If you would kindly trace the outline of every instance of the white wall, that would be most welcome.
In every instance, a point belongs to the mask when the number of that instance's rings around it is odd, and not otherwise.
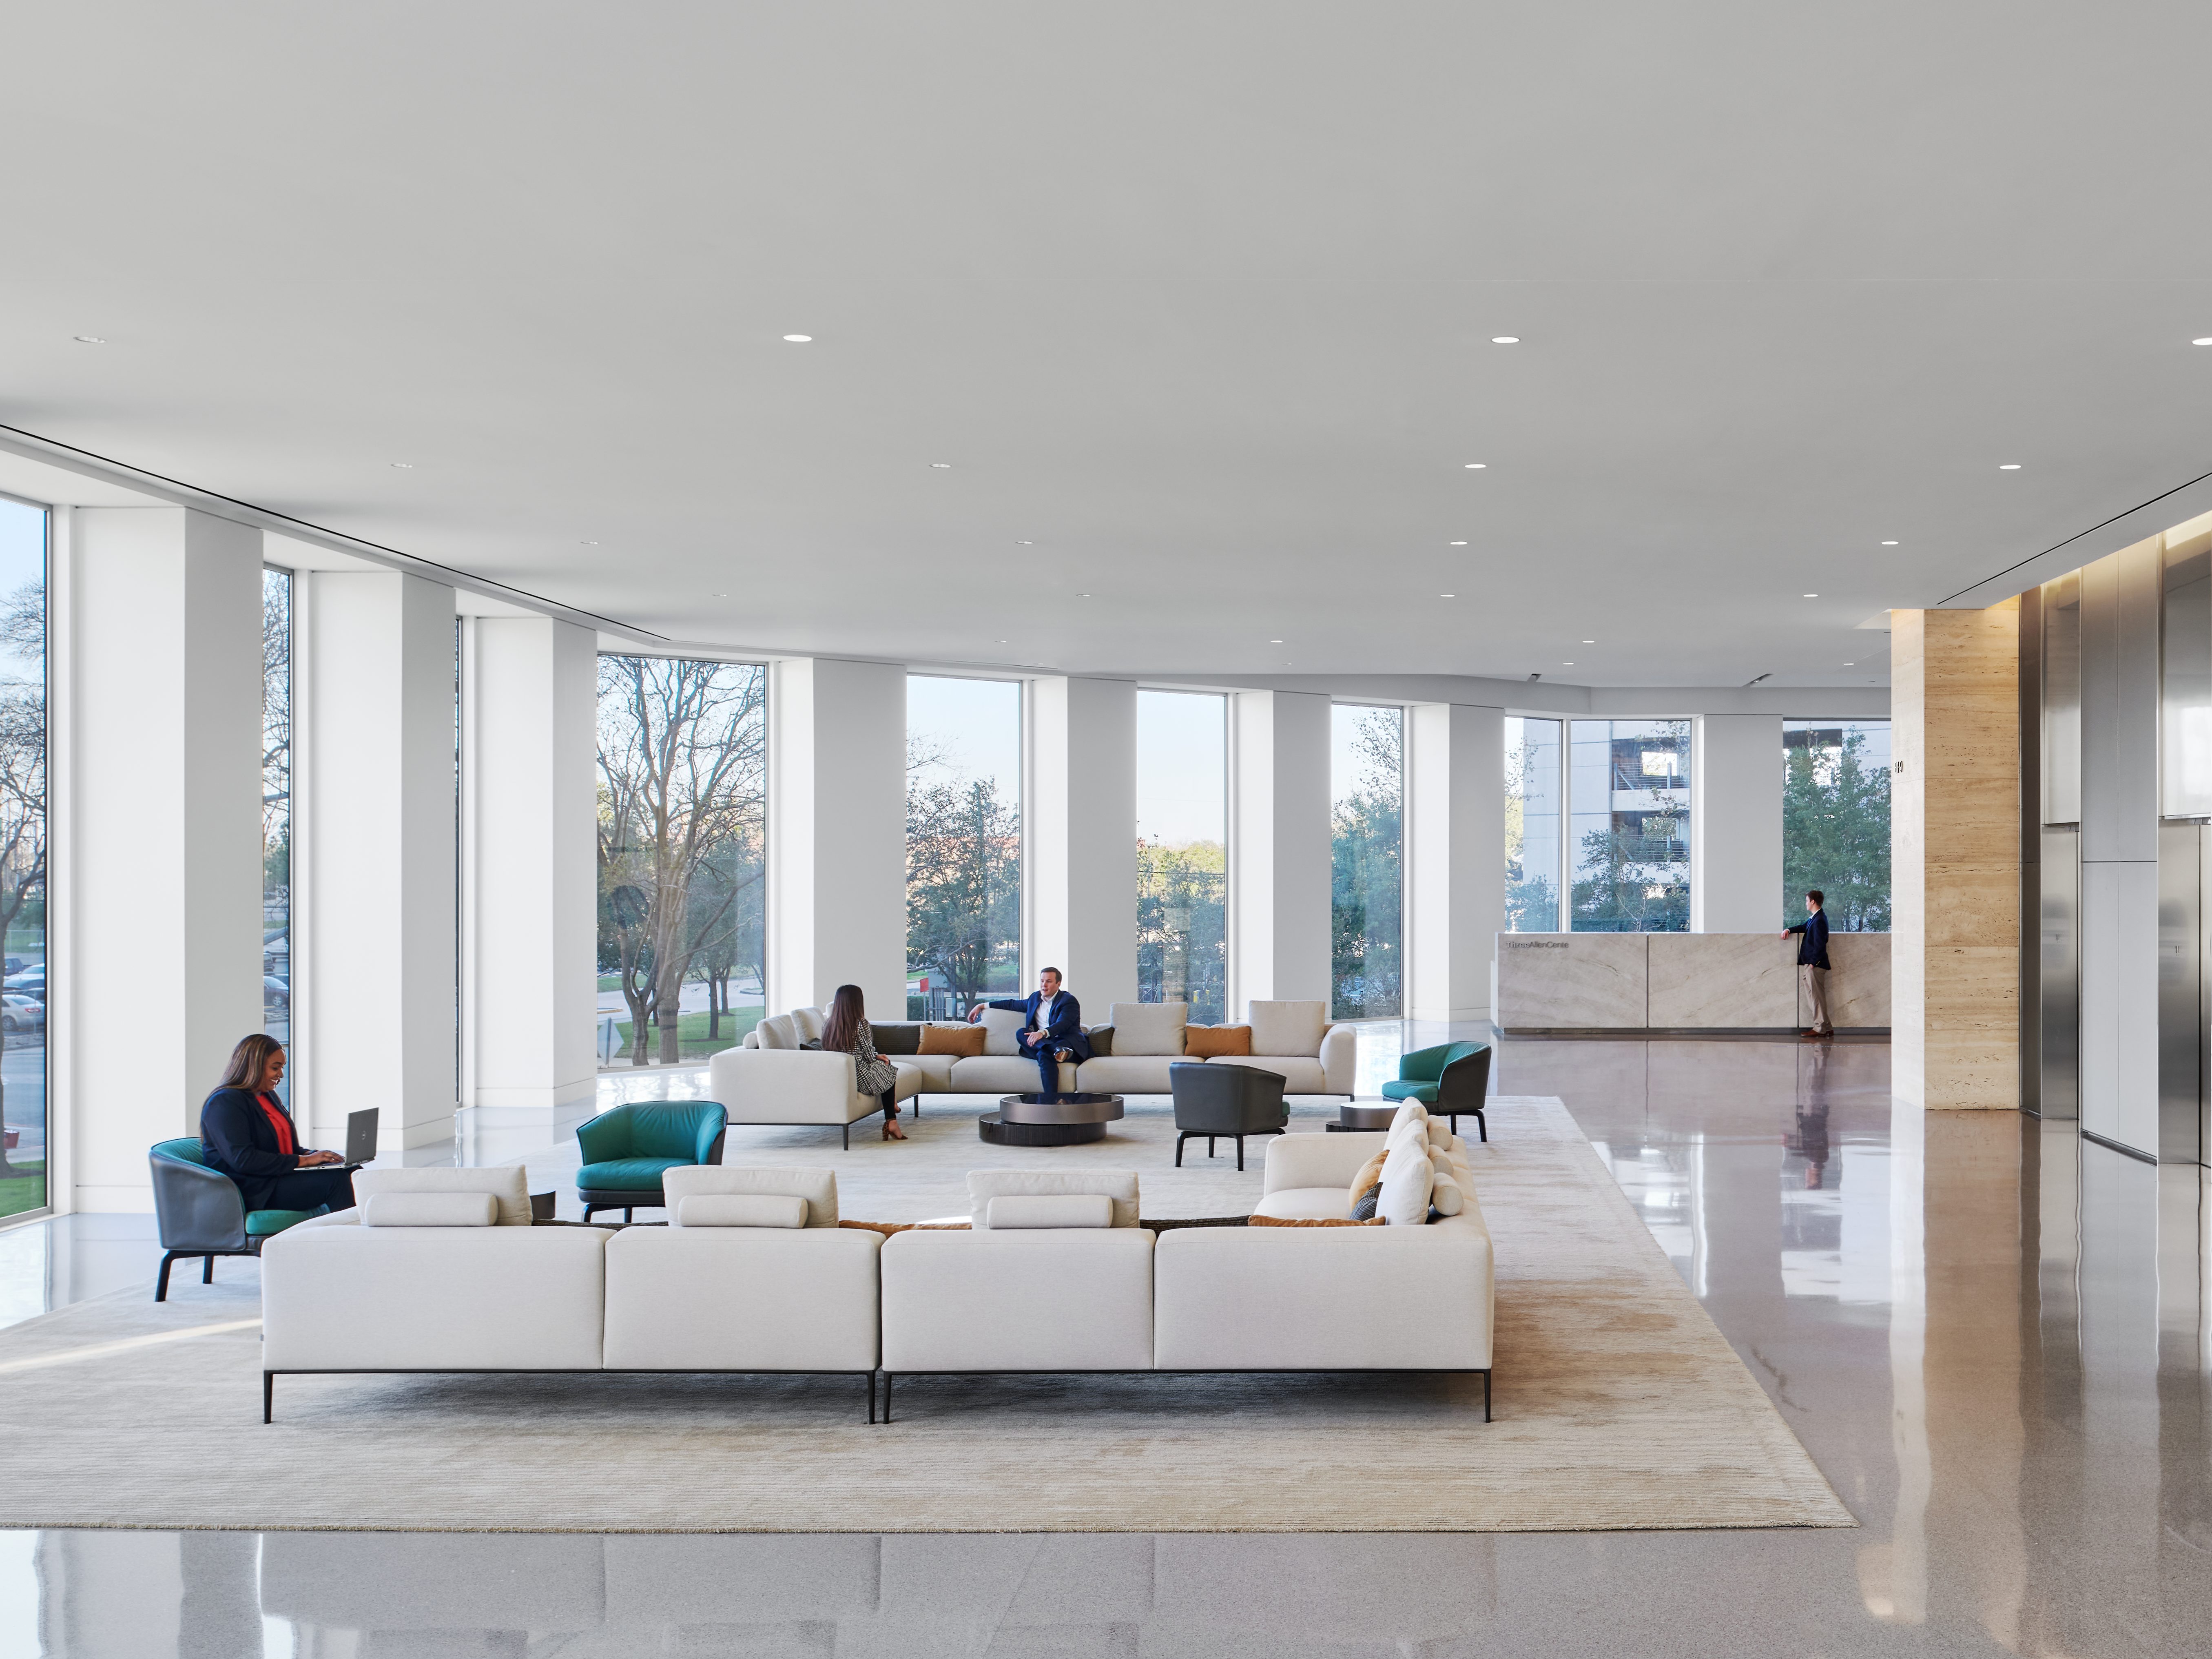
[[[589,629],[546,618],[470,617],[465,623],[463,714],[462,1099],[468,1105],[551,1108],[589,1097],[596,1087],[596,640]]]
[[[304,890],[295,945],[294,1011],[307,1115],[318,1140],[329,1145],[353,1109],[380,1109],[380,1146],[407,1148],[451,1137],[457,1097],[457,812],[453,590],[410,574],[316,571],[295,578],[295,728],[302,736],[295,777],[295,890]]]
[[[1779,930],[1784,912],[1782,797],[1785,775],[1781,717],[1764,714],[1706,714],[1694,719],[1691,763],[1691,932],[1759,933]],[[1794,915],[1801,902],[1792,900],[1786,908]]]
[[[1113,1003],[1137,1000],[1135,805],[1136,685],[1133,681],[1047,677],[1025,682],[1024,720],[1026,824],[1024,865],[1024,909],[1023,977],[1027,987],[1044,966],[1058,966],[1091,1024],[1103,1023]]]
[[[906,670],[896,665],[827,659],[784,659],[770,665],[769,1009],[825,1005],[842,982],[860,985],[872,1018],[900,1019],[905,1009],[905,854],[904,784]]]
[[[1238,1019],[1251,1000],[1328,1000],[1331,988],[1330,701],[1325,695],[1250,690],[1231,696],[1231,842],[1229,865],[1229,1018]]]
[[[56,769],[72,791],[63,820],[70,840],[56,858],[58,929],[68,933],[67,975],[55,1000],[69,1007],[70,1053],[55,1071],[70,1080],[55,1121],[66,1123],[69,1191],[56,1193],[58,1208],[143,1212],[152,1207],[146,1151],[155,1140],[198,1133],[199,1108],[240,1038],[261,1028],[262,545],[260,532],[182,508],[75,508],[56,575],[70,590],[55,608],[70,629],[56,654],[69,754]]]
[[[1489,1018],[1495,938],[1504,925],[1504,714],[1501,708],[1421,703],[1407,709],[1406,910],[1407,1016],[1427,1021]]]

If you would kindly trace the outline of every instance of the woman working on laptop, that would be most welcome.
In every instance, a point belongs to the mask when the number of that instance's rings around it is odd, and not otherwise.
[[[273,1037],[257,1032],[237,1044],[222,1081],[204,1103],[201,1121],[202,1150],[208,1165],[229,1176],[240,1188],[246,1212],[270,1209],[342,1211],[356,1205],[349,1170],[318,1167],[343,1163],[336,1152],[302,1150],[290,1117],[275,1092],[287,1066],[284,1048]]]

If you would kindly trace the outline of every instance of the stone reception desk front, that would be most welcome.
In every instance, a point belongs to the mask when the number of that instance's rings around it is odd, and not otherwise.
[[[1495,938],[1493,1017],[1504,1032],[1649,1030],[1778,1033],[1808,1024],[1796,964],[1797,940],[1769,934],[1695,933],[1500,933]],[[1891,1024],[1889,934],[1834,933],[1829,941],[1828,1012],[1838,1030],[1886,1032]]]

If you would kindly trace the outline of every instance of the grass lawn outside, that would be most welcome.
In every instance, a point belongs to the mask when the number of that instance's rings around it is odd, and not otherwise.
[[[738,1007],[722,1016],[720,1022],[720,1036],[711,1040],[707,1035],[710,1016],[705,1011],[679,1014],[678,1030],[680,1060],[700,1060],[720,1050],[738,1045],[764,1016],[764,1007]],[[615,1063],[618,1067],[630,1060],[631,1023],[625,1018],[616,1026],[622,1041]]]
[[[11,1163],[9,1167],[15,1173],[10,1178],[0,1179],[0,1218],[45,1206],[47,1201],[46,1191],[46,1163],[41,1160],[30,1163]]]

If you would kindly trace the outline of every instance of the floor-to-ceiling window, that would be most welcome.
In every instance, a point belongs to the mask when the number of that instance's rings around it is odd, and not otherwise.
[[[1140,690],[1137,696],[1137,933],[1139,1001],[1187,1002],[1191,1024],[1219,1024],[1224,1018],[1225,983],[1224,921],[1227,890],[1227,702],[1223,695]]]
[[[48,1206],[46,916],[47,847],[46,586],[48,515],[43,508],[0,498],[0,936],[4,938],[4,988],[0,993],[0,1218]]]
[[[1505,874],[1504,916],[1507,932],[1553,932],[1560,930],[1561,799],[1564,781],[1561,746],[1562,722],[1556,719],[1507,716],[1504,722],[1504,752]]]
[[[601,1064],[637,1066],[690,1062],[738,1042],[763,1015],[765,978],[767,670],[759,665],[610,654],[599,660],[599,950]]]
[[[292,673],[293,644],[292,574],[282,568],[264,568],[263,586],[264,708],[262,831],[263,907],[262,912],[264,1030],[289,1045],[291,998],[290,907]],[[289,1079],[279,1089],[289,1103]]]
[[[1018,994],[1020,972],[1021,687],[1018,682],[914,675],[907,678],[907,927],[908,1018],[960,1019],[977,1000]]]
[[[1885,719],[1858,720],[1789,720],[1784,722],[1784,854],[1783,915],[1801,915],[1806,890],[1820,890],[1832,929],[1847,932],[1887,932],[1890,926],[1890,722]]]
[[[1403,877],[1404,712],[1401,708],[1339,704],[1332,708],[1332,1018],[1353,1018],[1396,1016],[1401,1012]]]
[[[1571,721],[1570,763],[1572,929],[1577,931],[1679,932],[1689,927],[1690,721],[1577,720]]]

